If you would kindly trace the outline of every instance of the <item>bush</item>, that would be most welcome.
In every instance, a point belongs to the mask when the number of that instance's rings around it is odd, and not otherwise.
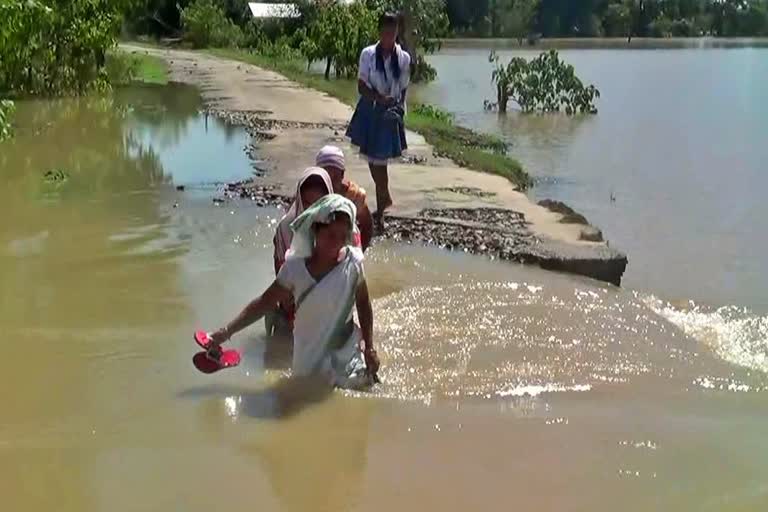
[[[579,113],[598,113],[594,101],[601,95],[594,85],[585,86],[576,75],[573,67],[560,59],[556,50],[550,50],[529,61],[521,57],[514,57],[505,67],[500,63],[500,59],[495,52],[490,53],[489,60],[496,65],[491,78],[496,85],[499,112],[506,112],[509,99],[516,102],[524,112],[554,112],[563,111],[570,116]]]
[[[674,21],[673,21],[670,27],[670,31],[673,37],[690,37],[696,35],[695,32],[694,24],[691,20],[685,19],[679,19]]]
[[[0,142],[12,136],[12,120],[15,110],[15,106],[13,102],[9,100],[0,100]]]
[[[299,32],[299,48],[310,66],[314,61],[325,61],[325,79],[330,77],[331,67],[335,67],[337,76],[353,77],[356,73],[361,50],[377,37],[377,11],[370,9],[360,2],[347,5],[335,3],[317,11],[312,15],[306,28]]]
[[[275,42],[264,39],[258,47],[252,49],[252,52],[264,58],[274,61],[294,62],[302,60],[302,53],[292,46],[290,37],[284,36],[274,41]]]
[[[139,64],[138,60],[125,53],[119,52],[107,55],[105,68],[110,81],[114,85],[124,85],[129,83],[134,80],[138,72]]]
[[[187,7],[181,11],[181,20],[185,38],[198,48],[209,47],[240,47],[244,39],[241,29],[226,17],[224,10],[213,0],[196,0]]]
[[[104,70],[106,52],[114,46],[121,27],[121,15],[124,4],[123,0],[78,1],[58,2],[53,9],[37,0],[2,0],[0,6],[0,90],[23,94],[44,94],[81,93],[109,87]]]
[[[400,42],[410,54],[412,58],[412,70],[411,81],[416,82],[428,82],[435,79],[437,75],[436,70],[427,62],[425,55],[433,53],[441,48],[441,38],[448,36],[450,25],[446,7],[446,0],[371,0],[371,4],[377,5],[379,11],[398,12],[402,13],[401,20]]]
[[[655,20],[648,25],[649,33],[651,37],[664,38],[671,37],[672,33],[672,21],[664,17],[662,17]]]

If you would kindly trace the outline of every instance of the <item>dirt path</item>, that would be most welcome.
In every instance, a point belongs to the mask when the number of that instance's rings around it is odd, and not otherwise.
[[[319,148],[330,143],[340,146],[347,154],[347,176],[367,189],[372,198],[374,187],[365,162],[359,158],[344,136],[345,127],[353,112],[349,106],[326,94],[297,84],[276,73],[247,64],[192,51],[156,49],[125,45],[123,49],[130,52],[144,52],[161,57],[168,62],[172,80],[196,85],[200,90],[207,107],[234,121],[255,125],[264,137],[254,141],[254,152],[267,172],[260,180],[290,195],[300,173],[314,162],[314,157]],[[510,210],[523,215],[526,230],[535,242],[526,241],[525,246],[535,245],[535,257],[522,256],[510,248],[509,258],[541,263],[545,267],[578,273],[618,283],[626,265],[626,257],[605,244],[582,241],[585,226],[561,223],[562,216],[537,205],[503,178],[458,167],[453,162],[432,156],[432,149],[420,135],[408,132],[409,155],[425,158],[424,164],[401,163],[390,167],[390,185],[395,202],[391,214],[397,217],[416,218],[423,210],[431,210],[444,221],[457,219],[445,219],[444,210],[458,208],[470,211],[479,208]],[[466,225],[464,230],[485,227],[485,219],[470,215],[458,219]],[[499,257],[506,257],[504,251],[498,250]],[[415,237],[432,240],[432,236]]]

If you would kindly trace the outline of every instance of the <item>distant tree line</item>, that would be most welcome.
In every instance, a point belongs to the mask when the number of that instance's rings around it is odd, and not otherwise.
[[[520,39],[530,36],[559,37],[695,37],[701,36],[740,37],[768,36],[768,0],[474,0],[446,0],[449,20],[455,34],[482,37],[512,37]]]

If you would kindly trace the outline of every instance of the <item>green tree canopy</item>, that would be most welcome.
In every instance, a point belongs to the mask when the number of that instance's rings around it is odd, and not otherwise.
[[[681,37],[706,35],[725,36],[768,36],[768,0],[540,0],[526,28],[528,32],[539,33],[546,37],[611,36],[621,37],[631,35],[647,37],[660,36],[674,36]],[[447,11],[452,29],[457,32],[483,36],[517,36],[504,32],[501,20],[506,16],[512,16],[516,8],[513,0],[448,0]]]

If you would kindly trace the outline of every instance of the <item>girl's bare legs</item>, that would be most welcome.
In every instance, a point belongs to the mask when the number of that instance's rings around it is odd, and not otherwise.
[[[388,169],[387,165],[377,165],[370,163],[369,167],[371,175],[376,187],[376,197],[377,209],[373,216],[375,220],[379,220],[383,217],[384,211],[391,207],[393,203],[389,188],[389,184]]]

